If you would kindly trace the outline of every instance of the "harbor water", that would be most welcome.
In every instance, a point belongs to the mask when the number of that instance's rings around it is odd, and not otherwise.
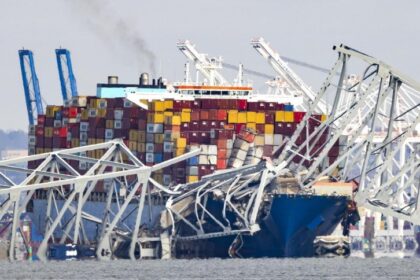
[[[301,258],[299,259],[233,259],[223,260],[219,259],[197,260],[146,260],[136,262],[119,260],[106,262],[92,261],[75,261],[42,263],[38,262],[18,262],[14,263],[0,262],[0,273],[8,279],[137,279],[270,279],[420,279],[420,259],[416,258],[404,259],[389,258],[371,259],[348,258],[344,259],[332,258],[334,259]]]

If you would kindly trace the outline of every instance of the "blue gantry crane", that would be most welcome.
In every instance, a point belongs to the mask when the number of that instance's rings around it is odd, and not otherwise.
[[[76,97],[78,95],[76,81],[73,71],[72,66],[71,58],[69,50],[60,48],[55,50],[56,54],[57,65],[59,74],[62,95],[64,103],[72,97]]]
[[[36,73],[35,68],[33,56],[33,52],[29,50],[23,50],[19,50],[19,54],[20,64],[26,103],[28,116],[30,125],[34,125],[37,119],[37,115],[44,113],[40,90],[39,83]]]

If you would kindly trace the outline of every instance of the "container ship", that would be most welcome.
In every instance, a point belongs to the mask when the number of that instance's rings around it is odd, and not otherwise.
[[[105,142],[117,138],[123,139],[124,143],[141,162],[150,166],[183,154],[195,147],[202,149],[200,155],[153,174],[153,179],[165,186],[194,183],[217,171],[254,164],[270,158],[294,132],[306,112],[294,110],[293,104],[280,103],[269,96],[255,95],[251,86],[222,86],[187,84],[167,86],[160,79],[149,82],[148,74],[143,73],[138,84],[118,84],[118,77],[108,77],[108,84],[97,84],[97,96],[79,96],[72,99],[64,106],[47,106],[46,115],[40,115],[29,142],[34,144],[28,153],[38,154]],[[272,192],[265,214],[259,217],[261,229],[256,235],[245,235],[241,241],[241,250],[234,249],[238,243],[237,236],[230,235],[202,240],[178,241],[173,252],[176,257],[230,257],[233,253],[245,257],[309,257],[315,255],[314,241],[316,237],[330,235],[348,213],[352,195],[352,186],[342,186],[338,195],[329,193],[307,194],[297,192],[297,182],[292,182]],[[46,219],[48,191],[38,191],[34,194],[31,217],[38,231],[42,232],[46,225]],[[91,195],[89,205],[90,211],[100,216],[104,207],[107,188],[106,183],[98,183]],[[156,219],[148,222],[156,225],[159,215],[165,208],[165,200],[156,200],[153,207]],[[81,174],[89,168],[89,163],[75,162],[70,165]],[[212,209],[215,216],[221,215],[222,201],[214,200]],[[90,239],[95,241],[97,229],[92,225],[85,224]],[[324,121],[326,115],[315,115],[312,129]],[[99,159],[104,152],[96,151],[80,155]],[[328,155],[333,159],[338,156],[339,149],[338,142]],[[180,226],[180,232],[188,233],[188,228]],[[215,226],[210,220],[207,224],[210,230]],[[29,168],[33,169],[40,163],[35,161]],[[252,135],[248,139],[244,134]]]

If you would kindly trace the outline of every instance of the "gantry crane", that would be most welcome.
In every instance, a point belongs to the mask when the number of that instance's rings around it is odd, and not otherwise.
[[[58,70],[60,81],[62,96],[64,103],[72,97],[76,97],[78,95],[76,81],[73,71],[70,52],[68,49],[55,49]]]
[[[292,97],[297,95],[303,97],[303,103],[299,105],[306,111],[309,107],[309,104],[315,101],[316,95],[303,81],[294,71],[289,68],[286,62],[282,59],[278,53],[274,51],[266,41],[262,38],[261,38],[251,40],[251,45],[256,49],[258,53],[262,55],[269,63],[273,68],[279,77],[281,82],[286,82],[287,86],[286,90],[282,91],[285,95]],[[317,108],[320,112],[327,113],[327,107],[324,101],[322,101],[317,104]]]
[[[218,71],[218,69],[222,69],[222,58],[208,58],[207,54],[199,53],[194,46],[190,41],[186,40],[187,41],[178,42],[177,45],[178,49],[189,59],[194,62],[196,68],[208,81],[209,85],[223,85],[228,84],[226,80]]]
[[[30,125],[34,125],[37,119],[37,115],[43,114],[43,107],[38,79],[36,74],[34,60],[32,51],[22,49],[24,50],[19,50],[19,55],[20,65],[24,91],[27,110],[29,122]]]

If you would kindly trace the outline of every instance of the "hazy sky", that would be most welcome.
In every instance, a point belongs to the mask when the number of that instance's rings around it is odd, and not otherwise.
[[[29,0],[13,1],[1,0],[0,33],[0,77],[2,102],[0,102],[0,129],[26,129],[28,123],[19,67],[17,50],[24,47],[34,52],[37,72],[43,97],[50,104],[61,104],[61,95],[54,53],[54,49],[61,46],[71,50],[74,69],[80,94],[95,94],[96,83],[106,81],[107,75],[118,75],[121,82],[136,83],[141,72],[153,71],[172,80],[182,79],[185,57],[176,49],[176,42],[187,38],[195,43],[200,51],[215,56],[221,55],[229,63],[242,63],[248,68],[272,74],[272,70],[248,43],[253,37],[262,36],[282,55],[329,68],[337,57],[331,47],[335,44],[344,43],[388,62],[415,79],[420,80],[419,68],[420,64],[420,1],[317,0],[295,0],[291,1],[269,0],[252,1],[248,0],[220,1],[181,0],[173,1],[152,0],[148,1],[120,0],[116,1],[98,0],[94,1],[84,0],[73,1],[69,0]],[[317,88],[325,75],[291,65],[312,88]]]

